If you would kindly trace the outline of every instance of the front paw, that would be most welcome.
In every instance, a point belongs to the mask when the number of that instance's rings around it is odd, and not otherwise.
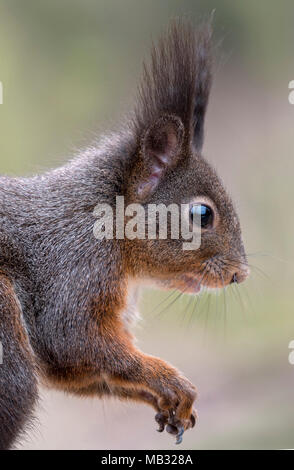
[[[158,402],[159,411],[154,418],[159,425],[158,431],[161,432],[165,429],[169,433],[176,436],[176,444],[180,444],[182,441],[184,432],[189,429],[194,427],[197,419],[197,413],[193,406],[193,404],[196,398],[196,390],[194,386],[184,378],[179,380],[178,388],[173,388],[172,393],[168,389],[166,396],[162,397]]]

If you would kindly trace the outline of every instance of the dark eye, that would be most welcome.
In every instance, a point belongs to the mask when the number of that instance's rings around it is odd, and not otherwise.
[[[213,224],[213,211],[209,206],[202,204],[196,204],[190,207],[190,217],[192,222],[198,225],[200,220],[201,222],[201,228],[211,228]]]

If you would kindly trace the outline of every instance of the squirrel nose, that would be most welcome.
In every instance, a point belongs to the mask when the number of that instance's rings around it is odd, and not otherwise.
[[[244,282],[248,277],[250,273],[249,267],[245,266],[240,269],[241,270],[236,271],[233,275],[230,283],[232,284],[235,283],[239,283],[237,284]]]

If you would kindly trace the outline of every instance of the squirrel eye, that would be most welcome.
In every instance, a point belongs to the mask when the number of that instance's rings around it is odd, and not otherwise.
[[[196,204],[190,207],[190,215],[191,221],[195,224],[199,224],[200,219],[201,221],[201,228],[208,229],[206,228],[211,228],[213,225],[213,210],[208,206],[204,204]]]

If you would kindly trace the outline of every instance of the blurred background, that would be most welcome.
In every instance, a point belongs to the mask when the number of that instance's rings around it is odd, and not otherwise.
[[[214,34],[216,49],[215,79],[208,112],[204,153],[216,167],[233,197],[239,212],[252,272],[251,279],[237,289],[233,286],[218,295],[206,293],[198,298],[172,296],[149,290],[143,291],[141,302],[142,319],[136,329],[139,346],[145,351],[164,358],[182,370],[198,387],[199,426],[185,434],[182,448],[193,449],[226,448],[294,448],[294,366],[289,363],[289,343],[294,337],[293,285],[294,281],[293,210],[294,141],[293,136],[294,106],[289,103],[289,82],[294,79],[294,5],[292,1],[190,0],[46,0],[2,0],[0,4],[0,80],[3,85],[3,103],[0,107],[0,173],[29,175],[63,163],[78,149],[86,145],[95,137],[113,127],[132,103],[142,62],[152,41],[166,26],[171,17],[184,15],[197,23],[215,9]],[[34,431],[18,446],[22,449],[175,449],[171,435],[157,434],[152,410],[140,405],[71,397],[55,391],[42,390]]]

